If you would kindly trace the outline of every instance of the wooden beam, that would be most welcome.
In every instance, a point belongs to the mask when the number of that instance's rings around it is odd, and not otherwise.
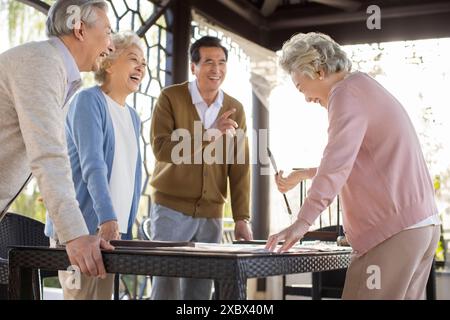
[[[320,4],[332,7],[341,9],[347,11],[354,11],[358,9],[362,6],[362,3],[351,0],[309,0],[309,2],[319,3]]]
[[[137,32],[136,32],[139,37],[143,37],[145,34],[156,22],[165,12],[170,5],[175,1],[173,0],[163,0],[158,4],[159,8],[155,9],[153,13],[145,23],[139,28]]]
[[[260,161],[256,161],[256,163],[252,165],[252,173],[251,177],[252,181],[251,194],[251,212],[252,228],[254,239],[267,239],[270,232],[270,182],[272,176],[262,174],[263,170],[270,169]],[[269,131],[269,111],[263,104],[254,92],[252,92],[253,107],[252,110],[252,128],[258,132],[261,129]],[[262,154],[259,149],[263,145],[260,140],[258,133],[252,143],[255,150],[253,154],[257,155]],[[268,135],[266,139],[270,139]]]
[[[166,58],[166,70],[171,71],[166,76],[165,86],[184,82],[188,80],[189,60],[189,53],[188,55],[191,37],[191,9],[188,1],[182,0],[176,0],[167,12],[166,15],[166,20],[168,24],[168,27],[171,32],[167,33],[167,48],[169,52]]]
[[[290,29],[310,27],[316,27],[326,25],[347,23],[365,21],[369,16],[366,12],[366,8],[362,10],[352,13],[345,12],[336,14],[305,16],[305,11],[299,9],[294,11],[293,10],[274,16],[269,19],[269,28],[270,30],[291,28]],[[450,2],[445,3],[430,3],[418,5],[391,7],[385,8],[381,6],[381,16],[382,22],[387,19],[422,16],[445,12],[450,12]]]
[[[264,0],[263,7],[262,5],[261,11],[262,15],[266,17],[271,15],[276,9],[280,3],[282,1],[280,0]]]
[[[18,1],[25,4],[30,6],[34,8],[40,12],[46,15],[47,15],[50,8],[50,5],[42,1],[38,0],[16,0]]]
[[[239,0],[215,0],[221,3],[251,23],[256,26],[262,26],[266,25],[266,21],[259,11],[253,6],[247,2]],[[271,1],[277,1],[273,0]]]
[[[320,26],[311,26],[299,28],[290,28],[279,30],[273,30],[269,35],[268,48],[275,51],[281,49],[283,43],[290,38],[293,34],[301,32],[322,32],[329,35],[341,45],[379,42],[398,41],[425,39],[445,37],[450,37],[450,12],[441,13],[423,16],[419,20],[416,16],[393,19],[385,19],[381,21],[381,30],[371,30],[367,29],[365,21],[340,24],[331,24]]]
[[[266,45],[267,37],[267,30],[262,26],[255,25],[254,22],[247,20],[219,1],[191,0],[190,1],[192,8],[194,9],[213,23],[238,35],[249,40],[264,46]]]

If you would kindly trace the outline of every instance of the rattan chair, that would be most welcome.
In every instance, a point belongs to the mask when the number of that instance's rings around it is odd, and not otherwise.
[[[5,259],[0,258],[0,300],[6,300],[8,297],[8,261]]]
[[[14,213],[8,212],[0,222],[0,298],[7,299],[8,283],[8,247],[17,245],[32,246],[40,246],[49,247],[49,238],[45,236],[44,231],[45,224],[25,216]],[[32,275],[33,279],[33,294],[35,299],[40,299],[42,292],[41,277],[56,276],[56,273],[41,272],[37,272]]]

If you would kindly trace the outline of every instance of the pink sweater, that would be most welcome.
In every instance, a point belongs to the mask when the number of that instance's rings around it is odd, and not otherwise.
[[[328,142],[316,175],[313,180],[304,204],[300,211],[299,216],[311,224],[330,203],[340,191],[343,207],[343,224],[347,239],[357,254],[361,255],[390,237],[432,215],[437,213],[432,182],[422,153],[418,138],[411,122],[404,108],[390,93],[371,77],[361,72],[356,72],[336,84],[330,92],[328,108],[329,125],[328,132]]]

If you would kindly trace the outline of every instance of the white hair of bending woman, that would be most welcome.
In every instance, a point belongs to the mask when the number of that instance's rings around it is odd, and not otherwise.
[[[333,73],[344,71],[351,71],[352,64],[347,55],[337,43],[329,36],[319,33],[311,32],[306,34],[300,33],[295,35],[285,42],[282,48],[282,52],[279,63],[283,70],[290,74],[294,72],[299,72],[310,77],[312,79],[316,78],[320,70],[323,70],[327,75]]]

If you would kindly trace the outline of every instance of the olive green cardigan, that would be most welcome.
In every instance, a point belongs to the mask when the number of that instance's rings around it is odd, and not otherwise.
[[[242,104],[230,96],[224,93],[223,105],[218,116],[233,108],[237,110],[229,117],[238,123],[241,134],[231,139],[223,136],[213,142],[209,141],[203,141],[202,136],[205,131],[189,92],[187,82],[165,88],[160,94],[153,113],[151,125],[151,143],[156,160],[155,168],[151,179],[153,202],[194,217],[211,218],[221,218],[223,214],[223,209],[227,196],[227,183],[229,179],[233,217],[235,221],[249,218],[250,173],[248,145],[246,130],[245,114]],[[223,161],[210,162],[202,155],[211,155]],[[190,147],[182,151],[181,143]],[[180,163],[177,157],[185,160]],[[193,137],[195,131],[198,137]],[[172,136],[181,138],[175,140]]]

